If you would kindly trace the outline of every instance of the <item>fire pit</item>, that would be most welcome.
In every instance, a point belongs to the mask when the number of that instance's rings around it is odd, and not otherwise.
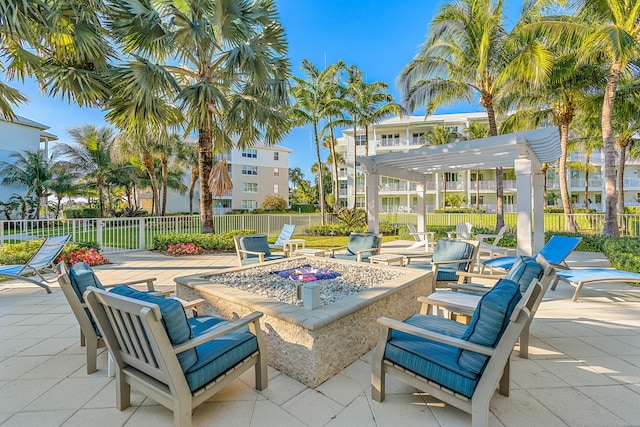
[[[269,352],[268,361],[270,365],[311,387],[316,387],[352,363],[374,346],[378,338],[379,330],[376,320],[381,316],[402,320],[419,311],[417,297],[431,293],[431,272],[314,257],[298,257],[261,264],[227,269],[216,272],[176,278],[176,292],[178,297],[187,300],[205,298],[204,310],[230,320],[254,311],[264,312],[261,322]],[[331,279],[305,281],[303,272],[302,281],[286,279],[277,273],[307,267],[318,269],[327,269],[341,275]],[[320,294],[320,303],[313,309],[304,308],[296,296],[296,288],[301,283],[303,292],[316,289]]]
[[[341,274],[322,267],[316,268],[309,265],[306,265],[301,267],[277,272],[278,276],[291,280],[296,280],[306,282],[313,281],[334,279]]]

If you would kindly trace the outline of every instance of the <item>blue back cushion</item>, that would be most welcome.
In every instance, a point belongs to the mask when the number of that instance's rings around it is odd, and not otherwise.
[[[462,259],[467,259],[472,255],[474,248],[472,244],[465,242],[447,239],[439,239],[436,243],[432,259],[435,262],[448,261]],[[448,264],[441,267],[446,270],[461,270],[465,269],[467,263],[461,263],[459,264]]]
[[[482,297],[466,330],[461,339],[484,346],[495,347],[507,326],[513,310],[521,297],[518,284],[510,280],[500,279],[493,289]],[[488,356],[463,349],[458,359],[458,365],[470,371],[480,375],[488,360]]]
[[[580,237],[556,236],[552,236],[551,238],[540,251],[539,254],[543,256],[550,264],[561,264],[565,259],[577,246],[580,242],[582,238]]]
[[[166,331],[172,345],[178,345],[192,338],[192,331],[183,308],[180,302],[174,299],[155,296],[145,293],[123,285],[112,288],[110,292],[127,297],[159,305],[162,316],[162,323]],[[197,362],[197,354],[195,348],[176,354],[184,373]]]
[[[378,247],[379,236],[374,234],[356,233],[352,233],[349,238],[347,249],[347,253],[348,252],[353,255],[356,255],[358,251],[369,249],[374,249]]]
[[[71,284],[76,294],[81,302],[84,303],[83,293],[85,292],[88,287],[92,286],[104,290],[105,288],[99,280],[90,266],[84,262],[74,264],[70,268],[68,274]]]
[[[269,247],[268,240],[266,235],[253,235],[249,236],[245,236],[241,237],[239,241],[241,249],[249,251],[261,252],[265,253],[265,256],[270,256],[271,254]],[[257,255],[243,253],[242,258],[257,257]]]
[[[284,224],[283,228],[274,245],[281,246],[283,246],[286,240],[290,240],[294,232],[295,228],[295,224]]]
[[[519,256],[516,261],[506,274],[505,279],[511,280],[519,284],[521,294],[524,294],[531,283],[535,279],[540,279],[542,276],[544,271],[542,267],[536,262],[534,258],[527,256]]]

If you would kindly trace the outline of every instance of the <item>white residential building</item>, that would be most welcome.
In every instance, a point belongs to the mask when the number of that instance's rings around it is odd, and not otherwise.
[[[45,125],[21,116],[16,116],[16,120],[12,121],[6,120],[0,116],[0,162],[13,162],[13,158],[10,155],[15,152],[23,152],[27,150],[35,151],[41,149],[48,155],[49,149],[48,145],[50,141],[55,141],[59,137],[45,131],[50,127]],[[19,187],[0,185],[0,201],[6,202],[12,194],[16,193],[22,196],[26,194],[27,189],[23,187]]]
[[[214,196],[213,205],[214,214],[226,212],[232,209],[244,209],[251,210],[260,208],[266,196],[275,194],[280,195],[288,202],[289,198],[288,183],[288,175],[289,171],[288,158],[292,150],[281,146],[270,146],[260,143],[248,149],[235,149],[227,151],[223,156],[217,156],[217,160],[224,158],[228,163],[228,171],[233,183],[233,189],[231,195],[218,198]],[[172,191],[168,198],[167,211],[172,212],[188,212],[189,208],[188,193],[184,196]],[[199,211],[200,193],[199,183],[196,187],[193,201],[194,211]],[[189,185],[190,173],[186,170],[185,177],[185,184]]]
[[[424,136],[430,127],[443,126],[462,134],[473,122],[487,124],[487,113],[461,113],[424,116],[395,117],[370,125],[368,133],[368,155],[415,149],[429,143]],[[494,169],[485,169],[432,175],[427,178],[426,195],[427,213],[444,206],[445,194],[457,194],[465,198],[462,207],[477,208],[490,212],[496,212],[496,174]],[[354,179],[354,132],[352,128],[342,130],[342,136],[337,139],[336,151],[344,157],[346,163],[338,166],[340,206],[352,206],[355,189],[357,207],[364,207],[365,194],[364,176],[359,166]],[[416,183],[381,176],[379,186],[379,204],[381,212],[415,212],[417,205]],[[596,151],[591,155],[590,163],[594,168],[589,172],[587,201],[591,208],[602,209],[604,200],[603,159],[600,152]],[[568,161],[577,163],[567,169],[567,178],[573,207],[585,207],[585,171],[576,164],[584,161],[584,153],[573,153]],[[630,159],[625,166],[625,202],[627,206],[640,205],[640,164],[638,160]],[[514,212],[517,201],[514,168],[503,168],[504,212]],[[558,172],[554,165],[547,171],[547,205],[560,204]],[[358,127],[355,137],[356,156],[365,156],[365,130]]]

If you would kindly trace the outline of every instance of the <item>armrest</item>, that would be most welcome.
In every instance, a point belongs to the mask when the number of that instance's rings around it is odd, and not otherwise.
[[[260,258],[260,262],[264,262],[265,253],[263,252],[252,251],[246,250],[238,249],[238,253],[243,253],[251,255],[256,255]]]
[[[255,322],[257,323],[259,319],[264,314],[260,312],[253,312],[237,320],[220,325],[215,325],[206,332],[181,344],[174,346],[173,349],[176,354],[213,340]],[[260,328],[257,324],[255,328]]]
[[[496,238],[499,236],[496,234],[476,234],[475,236],[478,241],[482,243],[484,238]]]
[[[335,251],[340,250],[348,249],[347,248],[348,246],[346,245],[344,246],[337,247],[333,248],[330,248],[329,251],[331,256],[335,255]]]
[[[384,327],[406,333],[411,335],[445,344],[486,355],[491,356],[496,352],[494,348],[483,346],[453,337],[420,328],[385,317],[378,318],[378,323]]]
[[[473,292],[481,294],[485,294],[489,292],[494,286],[486,286],[475,284],[465,284],[449,283],[447,286],[454,291],[462,290],[470,292]]]
[[[454,312],[464,314],[468,316],[472,316],[475,312],[475,308],[471,309],[467,306],[458,304],[454,301],[434,301],[428,296],[418,297],[418,302],[422,303],[421,314],[428,314],[426,306],[433,306],[442,308],[450,312]]]
[[[137,284],[146,283],[147,285],[147,290],[152,291],[154,291],[154,282],[158,279],[154,278],[147,278],[145,279],[140,279],[132,281],[127,282],[119,283],[119,285],[124,285],[128,286]]]
[[[502,273],[494,274],[487,274],[475,273],[462,271],[458,271],[455,273],[459,276],[458,279],[458,283],[463,284],[465,279],[480,279],[493,280],[498,281],[506,276],[506,272]]]
[[[186,301],[176,297],[173,298],[177,300],[182,304],[182,305],[185,310],[191,309],[193,312],[195,316],[199,316],[203,314],[202,307],[206,300],[202,299],[197,299],[190,301]]]
[[[371,253],[371,255],[378,255],[380,252],[380,248],[372,248],[368,249],[365,249],[357,251],[356,252],[357,258],[357,262],[361,262],[364,254],[369,253]]]

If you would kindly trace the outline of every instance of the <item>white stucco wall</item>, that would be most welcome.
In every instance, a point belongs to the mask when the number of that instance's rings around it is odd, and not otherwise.
[[[0,162],[14,162],[10,154],[17,151],[19,152],[27,150],[34,151],[40,149],[40,129],[33,127],[4,121],[0,119]],[[7,201],[12,194],[17,193],[24,196],[26,192],[26,188],[10,186],[0,185],[0,201]]]

